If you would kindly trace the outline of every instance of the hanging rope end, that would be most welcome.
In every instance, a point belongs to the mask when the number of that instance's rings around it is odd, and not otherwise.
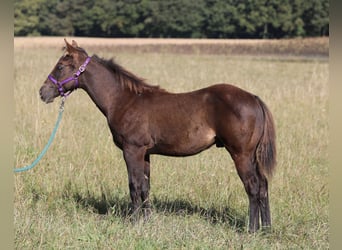
[[[41,159],[45,154],[50,146],[56,134],[60,122],[62,118],[62,115],[64,111],[64,104],[66,99],[66,95],[61,98],[61,103],[59,109],[59,113],[55,126],[49,139],[47,144],[45,146],[41,153],[39,155],[31,165],[25,166],[21,168],[13,169],[15,173],[22,172],[32,169]]]

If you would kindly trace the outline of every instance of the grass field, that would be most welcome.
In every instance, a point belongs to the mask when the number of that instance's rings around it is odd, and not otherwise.
[[[64,117],[52,147],[36,168],[28,172],[15,174],[14,207],[15,249],[328,249],[329,222],[328,161],[328,61],[326,57],[296,57],[247,55],[207,53],[175,53],[165,50],[161,53],[141,50],[126,50],[107,44],[83,45],[87,51],[106,58],[114,57],[123,66],[152,83],[174,92],[189,91],[215,83],[226,82],[232,83],[261,97],[273,113],[277,131],[278,163],[275,174],[270,183],[270,199],[273,228],[270,234],[259,233],[252,235],[247,233],[248,213],[247,196],[238,177],[232,161],[225,150],[213,148],[193,157],[181,158],[153,156],[151,160],[151,197],[154,214],[148,223],[131,224],[127,215],[129,198],[126,168],[120,150],[114,146],[105,119],[84,91],[76,91],[66,101]],[[14,40],[14,88],[16,108],[15,125],[15,167],[21,167],[32,162],[47,142],[57,117],[59,101],[47,105],[40,101],[38,90],[62,53],[63,39],[59,38],[61,43],[57,46],[28,46],[31,40]],[[31,43],[39,44],[37,39]]]

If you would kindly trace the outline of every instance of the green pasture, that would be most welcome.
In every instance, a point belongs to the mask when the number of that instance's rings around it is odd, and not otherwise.
[[[232,83],[257,95],[267,104],[274,116],[277,134],[278,162],[274,177],[270,182],[270,201],[273,226],[270,234],[247,234],[248,212],[247,196],[230,157],[224,149],[214,147],[196,156],[184,158],[151,156],[151,199],[153,207],[153,216],[149,222],[132,224],[127,215],[129,203],[128,182],[125,164],[120,150],[114,146],[106,121],[84,91],[78,90],[67,99],[63,119],[51,148],[37,167],[27,172],[14,175],[14,207],[15,249],[270,249],[328,249],[329,222],[328,161],[328,59],[299,58],[189,54],[127,52],[113,48],[97,46],[85,48],[90,54],[95,53],[104,58],[115,57],[120,64],[143,78],[172,92],[183,92],[222,82]],[[58,115],[59,99],[47,106],[40,100],[38,90],[61,55],[61,48],[45,48],[14,48],[14,82],[15,114],[14,161],[15,167],[21,167],[32,162],[48,140]]]

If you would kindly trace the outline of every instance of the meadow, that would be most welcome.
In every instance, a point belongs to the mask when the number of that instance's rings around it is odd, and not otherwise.
[[[75,91],[66,101],[63,119],[54,141],[48,153],[35,168],[27,172],[14,175],[14,220],[16,249],[329,249],[328,134],[328,81],[329,77],[328,58],[324,56],[306,56],[262,55],[243,53],[206,53],[194,49],[189,53],[178,53],[166,50],[159,52],[126,49],[109,45],[108,40],[104,46],[78,43],[91,54],[95,53],[104,58],[114,57],[120,64],[152,84],[156,84],[172,92],[184,92],[223,82],[234,84],[257,95],[267,104],[274,116],[277,135],[278,165],[269,187],[271,211],[273,225],[270,233],[248,234],[248,200],[231,158],[224,149],[214,147],[196,156],[181,158],[151,156],[151,199],[154,214],[148,223],[131,224],[127,213],[130,201],[126,168],[121,152],[113,143],[105,118],[82,90]],[[59,46],[52,44],[39,47],[39,40],[21,40],[14,38],[14,90],[15,108],[14,167],[21,167],[32,162],[47,142],[58,115],[59,99],[47,106],[40,100],[38,90],[62,54],[63,39],[59,38]]]

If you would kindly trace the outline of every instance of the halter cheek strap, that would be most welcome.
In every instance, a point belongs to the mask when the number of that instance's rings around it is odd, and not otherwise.
[[[65,97],[67,97],[71,92],[79,87],[79,84],[78,77],[85,71],[86,67],[90,61],[91,59],[91,57],[87,57],[86,61],[80,66],[77,72],[73,74],[73,76],[66,79],[60,82],[50,74],[48,77],[48,79],[56,85],[60,94],[60,96]],[[63,85],[71,81],[74,81],[74,89],[65,93],[64,88],[63,90]]]

